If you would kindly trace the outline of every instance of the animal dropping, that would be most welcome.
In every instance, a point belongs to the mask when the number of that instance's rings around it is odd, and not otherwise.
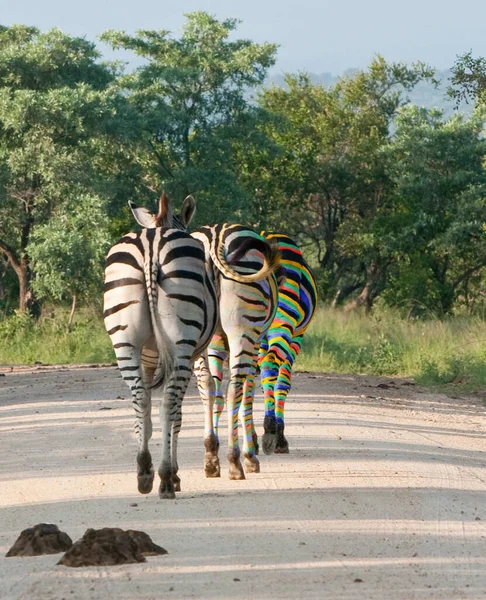
[[[146,562],[146,556],[151,556],[168,554],[167,550],[153,543],[149,535],[142,531],[130,530],[125,531],[118,528],[104,528],[99,530],[88,529],[80,540],[76,542],[64,555],[57,564],[69,567],[108,566]]]
[[[34,556],[64,552],[72,547],[73,543],[70,537],[64,532],[60,531],[56,525],[42,523],[34,526],[34,527],[23,530],[14,544],[7,553],[5,557],[23,557]]]

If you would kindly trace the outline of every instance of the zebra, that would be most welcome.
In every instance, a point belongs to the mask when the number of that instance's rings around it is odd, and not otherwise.
[[[244,427],[243,450],[246,472],[259,472],[260,468],[252,430],[253,418],[252,412],[254,380],[258,356],[258,343],[274,319],[277,308],[278,284],[273,272],[278,269],[279,255],[276,247],[272,247],[257,233],[245,226],[225,223],[221,225],[207,226],[192,231],[191,235],[204,244],[208,271],[212,269],[218,294],[220,321],[208,348],[208,358],[202,355],[195,367],[199,391],[205,407],[205,473],[207,477],[220,477],[218,428],[220,415],[224,404],[222,385],[222,365],[225,358],[229,359],[230,376],[226,397],[228,408],[228,457],[230,479],[245,479],[245,473],[241,464],[238,434],[238,413],[243,400],[242,418]],[[153,215],[145,209],[130,203],[135,219],[144,227],[158,227],[169,224],[186,229],[194,215],[195,203],[186,199],[183,203],[180,215],[174,215],[163,207],[169,204],[164,193],[161,198],[158,215]]]
[[[265,401],[264,434],[262,438],[262,447],[265,454],[289,452],[289,446],[284,434],[284,411],[285,401],[291,386],[292,367],[301,348],[303,336],[315,313],[318,297],[315,279],[309,266],[303,257],[300,248],[291,238],[284,234],[262,231],[260,235],[277,244],[281,257],[281,266],[285,273],[285,279],[279,283],[277,314],[260,345],[258,360],[261,372],[261,380]]]
[[[193,368],[194,361],[204,352],[212,337],[218,321],[218,306],[213,280],[207,272],[203,244],[179,229],[158,228],[125,235],[110,249],[106,261],[104,295],[104,323],[114,348],[120,372],[131,393],[136,416],[135,430],[138,438],[137,469],[138,492],[148,494],[153,488],[154,470],[148,445],[152,434],[151,407],[151,389],[161,387],[160,415],[162,431],[162,456],[158,471],[160,478],[159,497],[172,499],[180,488],[177,458],[177,442],[181,424],[181,405]]]

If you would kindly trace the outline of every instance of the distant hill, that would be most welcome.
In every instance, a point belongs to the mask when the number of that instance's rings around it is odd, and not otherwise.
[[[447,95],[447,89],[451,75],[450,70],[436,71],[436,79],[442,83],[436,88],[431,82],[421,82],[412,91],[408,93],[408,97],[411,103],[415,105],[427,108],[438,108],[443,110],[445,119],[449,117],[455,112],[455,101],[450,99]],[[316,73],[309,73],[311,80],[315,83],[319,83],[326,87],[335,83],[338,79],[338,77],[326,72],[318,74]],[[269,85],[273,84],[281,87],[285,86],[284,74],[278,74],[268,78],[266,84]],[[457,109],[459,113],[470,114],[473,109],[473,105],[462,102]],[[349,69],[342,75],[352,75],[355,70]]]

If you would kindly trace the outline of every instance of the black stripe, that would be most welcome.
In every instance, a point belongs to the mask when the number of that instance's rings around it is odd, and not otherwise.
[[[266,307],[268,303],[262,300],[255,300],[248,298],[244,298],[246,297],[239,295],[241,294],[236,294],[237,297],[242,300],[247,304],[252,305]]]
[[[139,271],[143,272],[143,267],[141,266],[133,255],[127,252],[115,252],[108,257],[106,261],[106,267],[107,267],[115,263],[128,265]]]
[[[254,356],[254,353],[250,351],[242,350],[241,352],[235,355],[235,358],[238,358],[244,355],[252,357]]]
[[[140,300],[135,300],[127,302],[116,305],[109,309],[105,310],[103,314],[103,318],[106,318],[111,315],[122,310],[130,305],[137,303],[138,305],[139,301]]]
[[[135,284],[144,285],[144,283],[138,279],[127,277],[128,278],[123,278],[104,283],[104,292],[120,287],[124,286],[135,285]]]
[[[203,300],[202,300],[198,297],[190,295],[173,293],[174,294],[167,294],[167,297],[170,298],[186,302],[191,303],[195,305],[204,310],[205,305]]]
[[[186,344],[194,347],[197,345],[197,341],[193,340],[187,340],[183,339],[176,342],[176,345],[181,345]]]
[[[195,272],[183,269],[177,269],[164,273],[163,274],[163,279],[176,278],[182,278],[191,280],[196,281],[203,284],[203,276],[199,273],[195,273]]]
[[[200,330],[202,330],[203,326],[197,321],[188,319],[185,319],[181,317],[178,317],[181,322],[186,325],[194,327]]]
[[[256,317],[248,315],[244,315],[244,318],[248,321],[252,323],[254,323],[264,321],[264,317],[262,316],[256,316]]]
[[[168,251],[164,259],[162,266],[169,264],[170,262],[179,258],[188,258],[186,257],[195,258],[204,261],[204,253],[203,248],[199,246],[187,245],[182,245]]]
[[[123,331],[127,329],[128,325],[118,325],[114,327],[107,331],[108,335],[112,335],[118,331]]]
[[[133,344],[126,342],[121,342],[113,345],[114,350],[115,349],[123,347],[134,347]]]
[[[130,237],[132,236],[123,236],[117,243],[117,245],[122,243],[126,243],[132,245],[134,245],[139,251],[143,256],[144,252],[144,248],[142,240],[140,238],[141,233],[137,233],[135,238]]]
[[[169,235],[164,235],[164,240],[169,242],[178,239],[191,239],[189,234],[181,230],[175,229],[177,230],[172,230]]]

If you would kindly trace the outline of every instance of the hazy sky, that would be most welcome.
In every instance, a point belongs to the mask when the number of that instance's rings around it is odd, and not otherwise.
[[[375,53],[382,53],[387,60],[423,60],[440,69],[451,67],[457,55],[472,49],[476,55],[486,56],[486,0],[409,0],[405,2],[393,0],[243,0],[239,2],[230,0],[0,0],[0,24],[7,25],[22,23],[37,26],[43,30],[56,26],[69,33],[94,39],[97,34],[106,29],[123,29],[132,32],[138,29],[168,29],[177,34],[183,21],[183,13],[198,10],[206,10],[220,18],[237,17],[244,20],[238,31],[239,36],[259,41],[270,41],[280,44],[277,67],[274,72],[300,70],[338,74],[348,68],[365,67]]]

